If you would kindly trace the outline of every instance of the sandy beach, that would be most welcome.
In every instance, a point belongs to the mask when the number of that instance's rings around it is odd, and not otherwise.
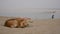
[[[0,15],[0,34],[60,34],[60,19],[52,19],[54,20],[50,19],[38,19],[32,20],[35,22],[31,23],[30,22],[30,26],[25,28],[11,28],[5,27],[3,26],[5,21],[10,18],[13,18],[11,17],[7,18],[9,17],[1,17]]]

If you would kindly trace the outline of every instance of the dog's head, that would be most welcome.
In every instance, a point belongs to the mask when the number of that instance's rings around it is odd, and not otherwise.
[[[23,18],[25,19],[27,23],[33,23],[33,20],[30,18]]]

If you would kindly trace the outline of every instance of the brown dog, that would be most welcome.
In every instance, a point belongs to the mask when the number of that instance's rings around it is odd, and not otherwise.
[[[13,28],[19,28],[19,27],[23,28],[28,26],[29,24],[27,23],[31,22],[31,18],[18,18],[14,19],[9,19],[5,22],[4,26],[10,27]]]
[[[5,22],[4,26],[5,26],[9,27],[14,28],[18,26],[18,21],[15,20],[17,19],[9,19]]]

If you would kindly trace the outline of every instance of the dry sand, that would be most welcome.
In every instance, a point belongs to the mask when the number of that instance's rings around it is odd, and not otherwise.
[[[30,26],[25,28],[11,28],[5,27],[3,26],[5,21],[6,20],[10,18],[11,17],[7,18],[9,17],[1,17],[0,15],[0,34],[60,34],[60,19],[52,19],[54,20],[50,19],[35,19],[33,23],[30,23]]]

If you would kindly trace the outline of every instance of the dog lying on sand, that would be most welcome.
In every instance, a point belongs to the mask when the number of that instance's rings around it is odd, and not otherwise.
[[[29,22],[32,23],[32,22],[31,18],[17,18],[13,19],[10,19],[6,20],[5,24],[3,25],[11,28],[21,28],[19,27],[23,28],[29,26],[28,22],[29,24]]]

